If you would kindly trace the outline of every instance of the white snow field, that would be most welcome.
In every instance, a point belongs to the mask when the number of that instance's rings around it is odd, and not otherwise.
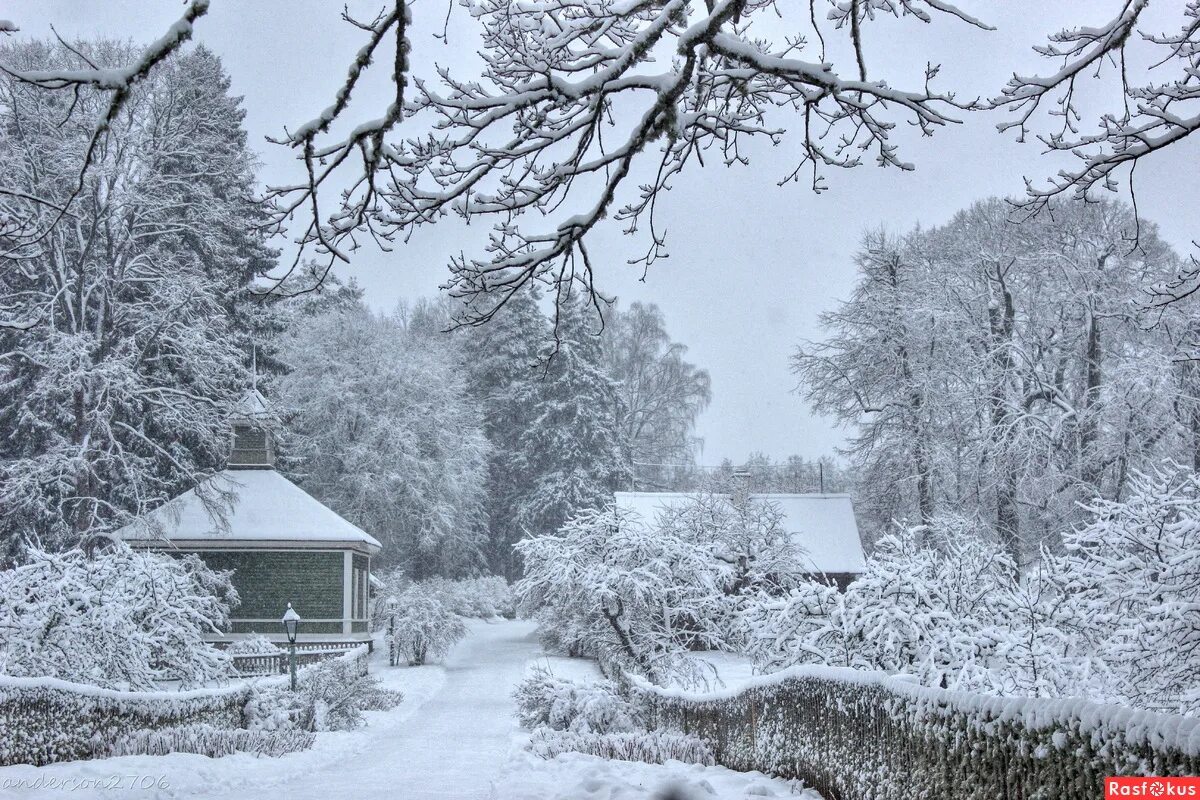
[[[389,668],[379,647],[371,667],[386,686],[404,691],[406,699],[392,711],[367,713],[367,725],[353,732],[319,733],[313,749],[279,758],[257,758],[243,753],[215,760],[198,755],[138,756],[60,763],[44,767],[20,766],[0,768],[0,798],[246,798],[278,797],[321,800],[386,798],[392,800],[633,800],[670,797],[674,800],[741,800],[748,797],[799,796],[812,800],[816,793],[801,794],[791,783],[756,774],[687,764],[647,765],[569,754],[547,761],[522,751],[527,736],[516,724],[511,693],[534,660],[567,677],[588,677],[589,662],[545,657],[538,644],[532,621],[470,621],[468,636],[451,652],[444,665],[409,668]]]

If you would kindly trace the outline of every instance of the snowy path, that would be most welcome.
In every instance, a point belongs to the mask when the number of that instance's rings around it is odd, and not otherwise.
[[[453,650],[445,661],[445,684],[392,734],[377,739],[371,747],[356,755],[352,781],[343,769],[298,777],[294,783],[277,786],[286,797],[335,798],[349,792],[358,800],[389,798],[408,800],[481,800],[492,796],[492,782],[506,762],[516,726],[511,693],[524,674],[526,665],[539,651],[532,622],[499,622],[491,624],[472,623],[470,635]]]

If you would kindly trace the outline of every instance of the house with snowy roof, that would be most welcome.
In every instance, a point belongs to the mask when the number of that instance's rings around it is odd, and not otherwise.
[[[865,555],[850,496],[845,494],[752,494],[726,496],[730,502],[762,503],[767,502],[774,504],[782,514],[781,524],[805,553],[806,564],[812,576],[833,581],[843,588],[865,571]],[[614,497],[617,508],[633,512],[645,522],[652,523],[662,512],[676,508],[693,501],[695,494],[663,492],[615,492]]]
[[[241,399],[232,422],[234,441],[227,468],[118,532],[131,546],[179,554],[196,554],[211,568],[233,571],[231,580],[242,601],[233,611],[230,629],[214,641],[230,641],[257,633],[279,642],[286,639],[280,620],[289,603],[303,619],[297,641],[311,643],[369,642],[371,558],[381,550],[380,542],[299,488],[275,469],[275,449],[269,405],[255,387]]]

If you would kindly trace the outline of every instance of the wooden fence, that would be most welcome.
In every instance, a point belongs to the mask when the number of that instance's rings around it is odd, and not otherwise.
[[[246,677],[285,674],[289,672],[289,658],[286,649],[270,654],[236,655],[231,656],[234,670],[241,676]],[[328,659],[340,657],[362,646],[357,644],[344,645],[330,644],[298,645],[296,656],[298,668],[315,664]]]
[[[1200,720],[1073,700],[988,697],[921,687],[893,676],[839,668],[804,667],[761,679],[741,691],[704,694],[665,690],[634,680],[630,690],[652,726],[700,735],[712,745],[717,763],[738,770],[757,770],[806,782],[830,800],[1094,800],[1104,797],[1102,778],[1111,775],[1200,775]]]

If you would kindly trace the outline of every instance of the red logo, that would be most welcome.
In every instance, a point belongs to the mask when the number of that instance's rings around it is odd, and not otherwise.
[[[1200,777],[1181,777],[1128,776],[1124,777],[1104,777],[1105,800],[1113,800],[1117,798],[1147,798],[1167,800],[1174,798],[1194,798],[1200,800]]]

